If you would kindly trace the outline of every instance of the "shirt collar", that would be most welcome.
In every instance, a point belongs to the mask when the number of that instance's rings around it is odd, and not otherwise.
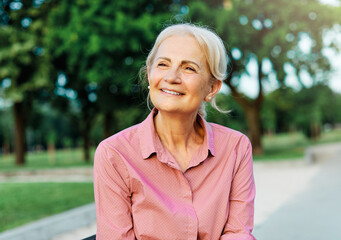
[[[157,153],[160,148],[164,148],[160,145],[161,143],[159,137],[155,129],[153,120],[156,113],[157,113],[157,109],[155,107],[148,116],[139,126],[138,131],[141,151],[143,159],[148,159],[153,153]],[[205,135],[204,144],[203,148],[208,150],[211,155],[215,156],[214,142],[214,138],[212,129],[210,125],[203,117],[198,114],[198,119],[201,126],[205,128]]]

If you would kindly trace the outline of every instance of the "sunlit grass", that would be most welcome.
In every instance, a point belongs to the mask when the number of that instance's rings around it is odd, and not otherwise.
[[[0,155],[0,171],[6,170],[7,171],[22,169],[32,170],[40,168],[44,168],[79,167],[87,167],[92,166],[93,162],[93,158],[95,149],[91,149],[90,156],[91,161],[88,163],[84,161],[82,149],[64,149],[60,150],[56,150],[53,155],[47,151],[42,151],[28,152],[26,158],[26,164],[23,166],[19,166],[19,167],[15,165],[15,161],[14,154],[11,154],[7,156]]]
[[[71,209],[94,201],[93,196],[93,183],[0,183],[0,232],[22,225],[29,222],[33,221]]]
[[[271,136],[263,136],[262,141],[264,150],[264,154],[259,156],[254,156],[255,160],[291,160],[300,159],[304,157],[305,152],[306,148],[310,146],[323,144],[337,142],[341,142],[341,128],[336,130],[324,132],[321,136],[317,141],[313,141],[304,136],[304,134],[300,132],[288,133],[278,134]]]

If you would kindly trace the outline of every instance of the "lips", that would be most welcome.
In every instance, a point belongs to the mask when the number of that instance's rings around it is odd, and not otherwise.
[[[173,90],[162,89],[160,90],[166,93],[178,96],[181,95],[185,95],[179,92],[177,92]]]

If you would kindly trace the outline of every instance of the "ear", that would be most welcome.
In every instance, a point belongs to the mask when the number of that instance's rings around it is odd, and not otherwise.
[[[222,81],[218,80],[215,79],[211,85],[211,89],[209,93],[207,95],[204,100],[207,102],[211,101],[213,98],[219,91],[221,87],[222,83]]]

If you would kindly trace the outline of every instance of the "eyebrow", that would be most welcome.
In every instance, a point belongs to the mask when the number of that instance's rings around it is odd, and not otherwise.
[[[190,60],[185,60],[181,61],[181,64],[184,64],[191,63],[195,65],[199,68],[199,71],[201,69],[199,65],[195,62]],[[158,57],[157,60],[159,59],[163,59],[168,61],[171,62],[171,59],[166,57]]]

